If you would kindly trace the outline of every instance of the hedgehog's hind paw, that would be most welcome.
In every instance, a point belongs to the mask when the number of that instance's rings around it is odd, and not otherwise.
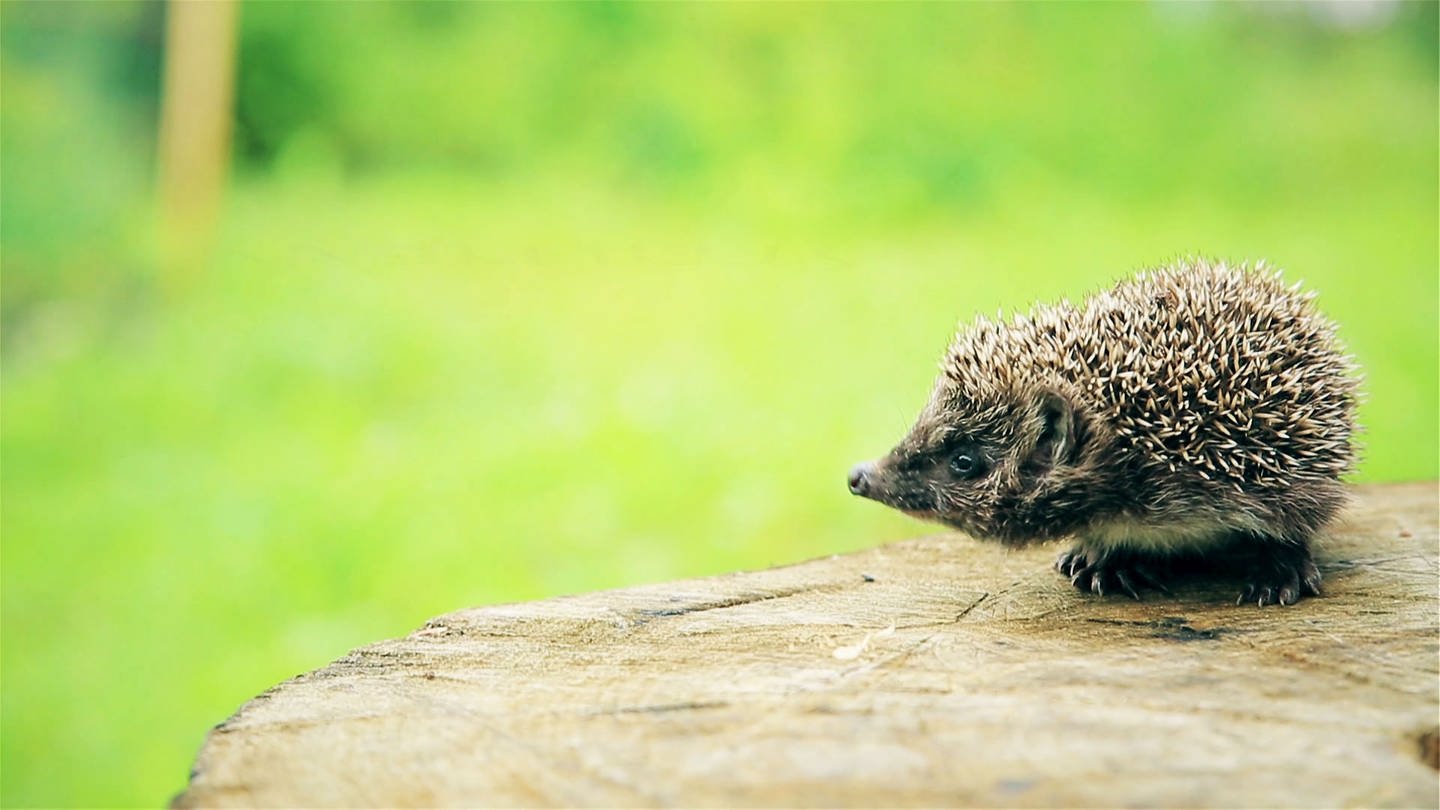
[[[1077,589],[1103,596],[1107,593],[1122,592],[1139,602],[1141,589],[1154,589],[1171,596],[1169,589],[1149,568],[1130,555],[1113,552],[1088,550],[1082,545],[1077,545],[1057,558],[1055,568],[1070,580]]]
[[[1320,596],[1321,575],[1310,555],[1307,545],[1301,544],[1297,546],[1276,544],[1256,567],[1249,581],[1237,600],[1236,605],[1254,601],[1258,608],[1273,604],[1285,606],[1294,604],[1307,595]]]

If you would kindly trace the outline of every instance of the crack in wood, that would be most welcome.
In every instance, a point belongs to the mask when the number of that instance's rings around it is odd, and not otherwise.
[[[1190,625],[1188,619],[1175,616],[1166,616],[1158,619],[1128,620],[1092,617],[1086,617],[1084,621],[1097,624],[1140,627],[1151,630],[1150,637],[1180,642],[1189,642],[1214,639],[1239,631],[1229,627],[1196,628]]]
[[[676,712],[695,711],[726,708],[732,705],[727,701],[688,701],[672,703],[624,706],[585,713],[594,716],[605,716],[631,714],[660,714]]]
[[[669,608],[644,608],[631,611],[632,616],[645,617],[640,619],[631,619],[637,624],[643,624],[654,618],[669,618],[716,610],[721,610],[756,603],[788,598],[804,593],[824,590],[835,587],[832,583],[808,585],[778,590],[746,593],[728,598],[701,602]]]

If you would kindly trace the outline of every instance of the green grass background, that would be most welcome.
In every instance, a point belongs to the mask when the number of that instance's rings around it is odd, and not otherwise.
[[[157,805],[179,789],[206,730],[265,687],[454,608],[791,562],[933,531],[845,492],[847,466],[888,449],[919,409],[956,321],[1085,291],[1184,252],[1272,260],[1315,289],[1368,374],[1362,481],[1437,476],[1437,81],[1435,4],[1399,4],[1346,22],[1321,6],[1196,4],[1020,5],[245,5],[242,20],[234,180],[214,261],[188,288],[167,291],[154,281],[148,207],[163,7],[149,3],[5,4],[0,7],[0,361],[0,597],[0,805]]]

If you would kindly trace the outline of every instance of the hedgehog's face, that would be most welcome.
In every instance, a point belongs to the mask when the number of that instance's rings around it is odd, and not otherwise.
[[[909,434],[885,457],[853,467],[849,478],[850,490],[916,517],[952,525],[976,536],[1016,543],[1054,535],[1067,530],[1037,521],[1027,508],[1053,477],[1075,461],[1078,442],[1077,419],[1067,399],[1049,390],[1037,390],[1026,396],[976,399],[943,384],[939,386]]]

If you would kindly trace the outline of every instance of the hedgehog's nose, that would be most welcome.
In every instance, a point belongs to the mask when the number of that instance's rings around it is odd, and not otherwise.
[[[874,469],[874,462],[865,462],[855,466],[850,470],[848,480],[850,490],[853,494],[862,496],[867,495],[870,485],[870,477]]]

